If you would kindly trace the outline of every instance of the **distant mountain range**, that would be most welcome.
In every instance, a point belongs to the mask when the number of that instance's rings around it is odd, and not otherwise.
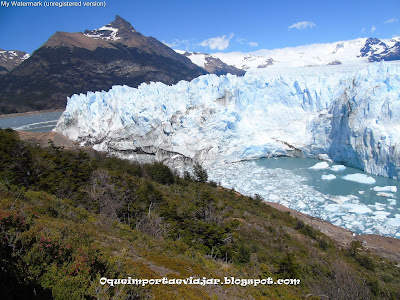
[[[68,97],[76,93],[85,93],[89,91],[109,90],[113,85],[125,85],[136,87],[144,82],[159,81],[168,84],[173,84],[181,80],[191,80],[207,72],[153,37],[147,37],[137,32],[129,22],[117,16],[115,21],[96,30],[87,30],[83,33],[56,32],[46,43],[34,52],[31,56],[9,72],[3,71],[0,82],[0,113],[6,113],[57,108],[64,108]]]
[[[219,53],[215,53],[208,55],[194,52],[176,51],[183,54],[188,57],[196,64],[207,70],[210,64],[205,57],[211,57],[220,61],[232,67],[243,70],[261,69],[273,66],[276,67],[292,67],[315,66],[346,64],[351,64],[366,63],[370,62],[400,60],[400,37],[387,40],[382,40],[374,38],[362,38],[354,40],[300,46],[269,50],[264,49],[248,53],[241,52]]]
[[[257,68],[264,68],[268,66],[287,67],[320,66],[326,65],[349,64],[354,64],[383,61],[400,60],[400,36],[389,40],[381,40],[374,38],[362,38],[353,40],[330,43],[313,44],[309,45],[270,50],[261,50],[249,53],[234,52],[230,53],[214,53],[213,55],[219,58],[226,63],[245,70]]]

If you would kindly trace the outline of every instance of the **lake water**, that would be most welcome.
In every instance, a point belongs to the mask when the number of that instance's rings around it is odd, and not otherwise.
[[[253,161],[247,161],[230,164],[215,165],[208,169],[209,178],[228,188],[233,188],[242,194],[252,196],[258,194],[268,201],[279,203],[287,207],[330,222],[338,226],[344,227],[358,233],[371,233],[400,238],[400,182],[382,177],[366,174],[359,170],[348,167],[335,167],[336,163],[321,165],[321,161],[313,159],[289,158],[267,158]],[[62,111],[28,115],[5,117],[0,118],[0,127],[20,130],[40,132],[47,132],[53,130]],[[351,181],[346,179],[358,180],[359,182]]]
[[[37,113],[25,115],[11,116],[2,116],[0,119],[0,128],[10,128],[18,130],[28,131],[35,132],[48,132],[52,130],[56,125],[58,120],[62,113],[62,111],[57,111],[55,112]]]
[[[287,207],[324,220],[358,233],[376,234],[400,238],[400,205],[399,200],[400,182],[395,180],[368,174],[353,168],[340,166],[334,163],[323,163],[320,169],[321,161],[313,159],[293,158],[267,158],[259,160],[239,162],[230,164],[217,165],[210,168],[209,173],[209,178],[228,188],[232,188],[245,195],[252,196],[258,194],[268,201],[279,203]]]

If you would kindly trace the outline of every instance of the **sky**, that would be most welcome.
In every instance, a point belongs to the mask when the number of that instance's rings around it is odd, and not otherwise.
[[[176,49],[209,53],[238,51],[249,52],[261,49],[272,49],[297,46],[308,44],[334,42],[365,37],[390,38],[400,35],[400,0],[273,0],[211,0],[104,0],[105,6],[89,7],[83,6],[86,1],[81,1],[81,7],[14,7],[11,3],[21,1],[0,1],[0,48],[7,50],[19,50],[31,53],[42,45],[57,31],[82,32],[86,29],[97,29],[110,22],[118,15],[130,22],[136,30],[147,36],[152,36]],[[59,4],[63,1],[41,1],[42,5],[46,3]]]

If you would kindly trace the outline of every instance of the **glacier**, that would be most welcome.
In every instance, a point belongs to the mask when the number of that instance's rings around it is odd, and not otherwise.
[[[192,163],[197,161],[209,166],[218,163],[227,163],[269,157],[292,156],[318,158],[328,157],[334,161],[374,174],[398,179],[400,175],[400,64],[393,62],[380,62],[356,67],[334,66],[293,68],[289,71],[276,69],[272,72],[248,72],[244,77],[205,75],[188,82],[182,81],[172,86],[159,83],[142,84],[137,89],[126,86],[113,86],[111,90],[71,96],[55,130],[82,144],[96,149],[130,157],[147,154],[149,158],[175,165]]]

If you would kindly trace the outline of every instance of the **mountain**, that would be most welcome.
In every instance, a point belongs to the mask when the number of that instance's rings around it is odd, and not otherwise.
[[[34,52],[30,58],[26,60],[8,74],[4,75],[0,83],[0,112],[6,113],[55,108],[64,108],[68,97],[75,93],[100,90],[108,90],[114,85],[125,85],[136,87],[144,82],[158,81],[168,84],[174,84],[181,80],[190,80],[208,72],[193,63],[186,57],[177,53],[153,37],[147,37],[137,32],[129,22],[117,16],[115,21],[96,30],[87,30],[83,33],[56,32],[46,43]]]
[[[385,60],[385,61],[400,60],[400,38],[394,38],[390,40],[385,42],[376,38],[370,38],[366,40],[364,47],[360,51],[362,57],[367,57],[370,62],[375,62]]]
[[[0,75],[2,75],[6,74],[11,71],[25,60],[29,58],[30,56],[28,53],[21,51],[14,50],[8,51],[1,49],[0,50]]]
[[[248,53],[241,52],[221,53],[213,53],[212,55],[227,64],[243,70],[253,70],[272,66],[285,68],[310,66],[338,65],[343,64],[347,65],[362,64],[370,62],[400,60],[400,36],[389,40],[372,38],[362,38],[353,40],[330,43],[311,44],[302,46],[268,50],[264,49]]]
[[[218,58],[212,55],[203,53],[183,51],[179,50],[174,50],[178,53],[183,55],[187,57],[195,64],[204,69],[211,74],[222,75],[230,74],[239,76],[243,76],[245,73],[245,71],[224,63]]]

